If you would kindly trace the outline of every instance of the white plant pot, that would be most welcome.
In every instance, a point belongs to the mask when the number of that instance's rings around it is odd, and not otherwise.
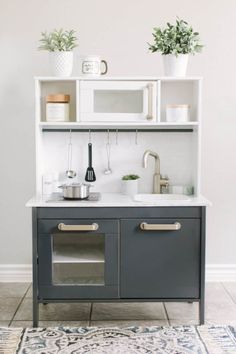
[[[167,55],[163,55],[164,71],[165,75],[168,76],[182,77],[187,75],[186,74],[187,68],[189,55],[187,54],[180,54],[176,57],[175,55],[171,54]]]
[[[71,51],[66,51],[62,52],[58,51],[59,52],[51,52],[50,55],[51,68],[53,76],[62,77],[66,77],[71,76],[73,68],[73,52]]]
[[[138,179],[134,180],[122,180],[122,194],[129,195],[129,196],[133,196],[138,193]]]

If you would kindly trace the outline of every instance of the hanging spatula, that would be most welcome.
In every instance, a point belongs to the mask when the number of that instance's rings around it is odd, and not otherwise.
[[[94,170],[92,166],[92,145],[90,142],[88,145],[88,166],[85,177],[85,181],[89,182],[93,182],[96,181],[96,176]]]

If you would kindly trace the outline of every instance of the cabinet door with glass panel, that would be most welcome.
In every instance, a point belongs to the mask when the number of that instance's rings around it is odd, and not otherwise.
[[[80,81],[80,121],[83,122],[111,122],[116,123],[123,122],[152,123],[156,121],[157,103],[157,81],[118,81],[112,80],[106,81],[99,80],[97,81]]]
[[[39,295],[42,299],[51,298],[59,299],[62,298],[95,298],[118,297],[118,225],[116,220],[83,220],[79,219],[65,220],[45,220],[43,219],[39,221],[38,229],[39,277]]]

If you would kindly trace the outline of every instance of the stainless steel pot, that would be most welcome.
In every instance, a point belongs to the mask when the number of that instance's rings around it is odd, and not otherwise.
[[[69,200],[75,199],[79,200],[86,199],[89,197],[89,191],[91,186],[93,185],[81,183],[74,183],[72,184],[65,184],[58,187],[62,189],[64,199],[71,199]]]

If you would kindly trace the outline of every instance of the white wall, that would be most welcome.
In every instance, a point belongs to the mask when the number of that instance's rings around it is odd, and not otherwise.
[[[121,176],[132,173],[137,174],[141,177],[139,181],[139,193],[152,193],[153,185],[154,159],[150,158],[148,162],[148,166],[145,170],[142,165],[142,159],[144,152],[148,149],[158,152],[160,157],[161,173],[168,176],[172,185],[193,185],[196,171],[192,158],[194,154],[194,144],[193,133],[144,133],[138,132],[136,145],[136,134],[132,132],[126,133],[118,133],[118,143],[116,146],[116,135],[112,132],[109,133],[111,146],[110,153],[110,162],[112,170],[112,174],[105,176],[104,171],[107,167],[107,156],[106,151],[107,133],[91,133],[91,138],[93,154],[93,165],[97,178],[92,191],[117,193],[121,192]],[[59,173],[59,184],[68,183],[65,174],[68,164],[68,152],[69,133],[43,132],[43,141],[44,151],[42,158],[43,162],[43,174],[46,174],[55,172]],[[72,135],[72,168],[77,172],[77,176],[73,181],[75,182],[84,180],[86,170],[88,166],[88,133],[79,133],[74,132]]]
[[[235,211],[236,187],[235,131],[236,127],[235,112],[235,84],[236,80],[234,43],[236,35],[235,19],[236,5],[235,0],[222,1],[218,0],[199,0],[195,2],[187,0],[172,1],[148,0],[121,0],[117,1],[101,0],[86,1],[82,0],[63,1],[59,0],[38,1],[34,0],[0,0],[0,104],[1,184],[2,190],[0,204],[1,225],[0,238],[0,263],[29,263],[31,258],[30,211],[23,206],[34,192],[34,172],[35,168],[34,153],[34,96],[33,75],[49,75],[46,53],[37,51],[37,42],[41,31],[60,27],[77,29],[79,37],[79,54],[100,54],[109,62],[109,75],[162,75],[161,56],[148,53],[147,44],[152,39],[151,32],[154,25],[165,24],[166,20],[173,21],[176,15],[186,18],[201,34],[202,40],[206,46],[202,54],[191,58],[189,68],[189,74],[204,76],[203,119],[203,192],[213,203],[213,207],[208,210],[208,220],[207,263],[236,263]]]

